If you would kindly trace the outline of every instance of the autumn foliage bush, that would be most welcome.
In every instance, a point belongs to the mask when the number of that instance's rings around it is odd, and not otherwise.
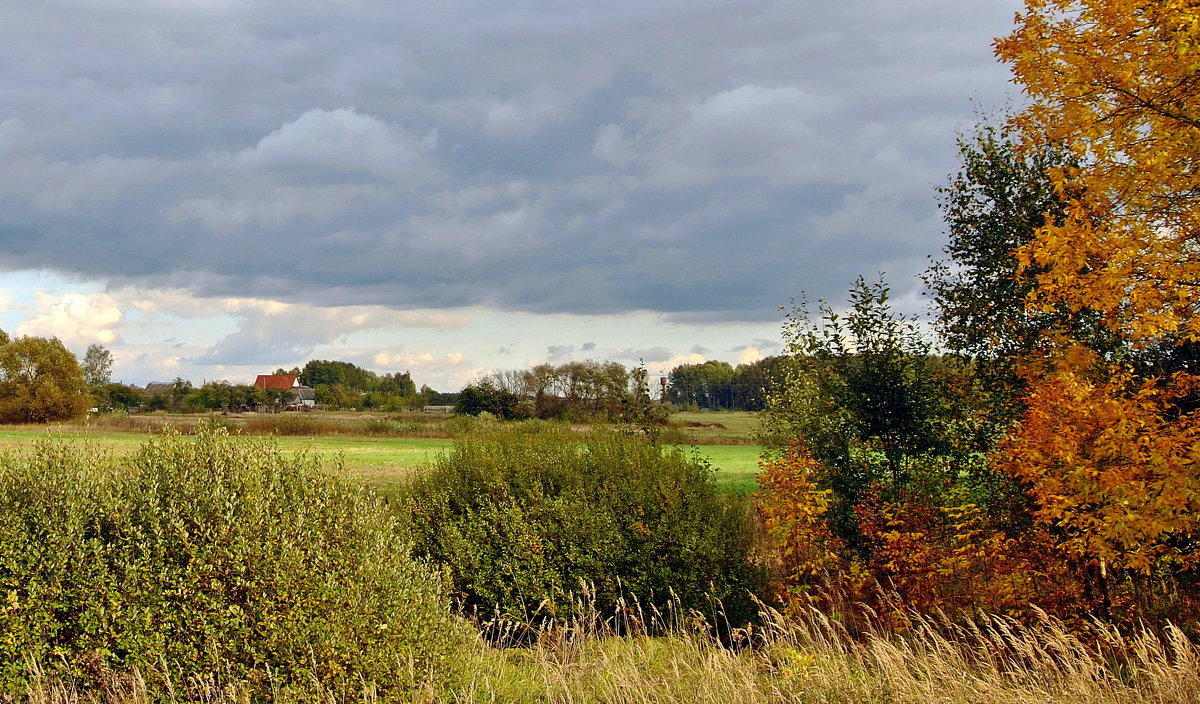
[[[1060,548],[1044,529],[1007,529],[963,492],[945,494],[942,505],[912,492],[892,493],[892,499],[882,498],[886,488],[878,484],[853,506],[863,546],[856,551],[834,536],[826,520],[831,490],[819,488],[820,466],[801,442],[795,442],[784,456],[763,461],[759,507],[766,531],[775,546],[774,577],[788,600],[836,611],[854,604],[866,604],[892,618],[906,619],[910,609],[920,612],[973,613],[979,611],[1028,617],[1034,605],[1051,613],[1070,614],[1085,602],[1084,584],[1073,576]]]

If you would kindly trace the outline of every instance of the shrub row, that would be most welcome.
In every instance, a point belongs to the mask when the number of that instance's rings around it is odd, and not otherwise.
[[[25,690],[31,672],[39,669],[103,691],[114,673],[136,671],[160,694],[196,676],[239,687],[254,700],[288,690],[354,693],[369,685],[385,699],[410,697],[412,689],[453,683],[472,656],[466,622],[452,613],[450,582],[467,607],[528,621],[613,614],[625,599],[647,607],[708,610],[719,599],[734,621],[751,613],[750,593],[760,585],[760,574],[747,560],[753,538],[746,501],[718,493],[710,466],[694,457],[650,445],[642,438],[607,432],[579,435],[558,424],[541,423],[512,428],[490,423],[443,455],[388,507],[367,490],[348,484],[320,467],[312,456],[282,454],[272,439],[230,436],[227,430],[206,422],[187,437],[173,430],[152,439],[129,459],[107,458],[82,445],[46,440],[30,452],[0,454],[0,702]]]
[[[315,684],[353,692],[368,680],[385,691],[402,691],[416,682],[450,676],[449,662],[463,630],[451,616],[444,582],[435,572],[411,559],[399,525],[374,496],[319,471],[310,457],[282,455],[270,440],[230,438],[222,428],[206,428],[193,439],[169,434],[152,439],[130,460],[106,460],[77,445],[42,443],[32,454],[0,456],[0,682],[8,692],[18,693],[31,663],[58,663],[84,678],[107,668],[213,675],[240,682],[306,686]]]

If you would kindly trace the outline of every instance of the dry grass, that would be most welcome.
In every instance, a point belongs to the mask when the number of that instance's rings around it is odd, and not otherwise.
[[[913,617],[911,629],[903,634],[876,633],[853,639],[835,622],[814,611],[787,618],[769,609],[763,627],[735,633],[733,648],[714,639],[707,628],[675,622],[672,635],[650,636],[637,619],[621,621],[624,635],[616,635],[611,623],[570,624],[542,631],[528,647],[497,649],[480,642],[476,650],[464,654],[466,677],[448,692],[414,691],[409,702],[546,702],[560,704],[686,704],[851,702],[1021,704],[1192,704],[1200,701],[1200,650],[1176,628],[1169,626],[1159,634],[1145,629],[1129,637],[1099,625],[1086,641],[1050,617],[1026,627],[1002,616],[959,625],[932,618]],[[24,701],[40,704],[152,702],[141,677],[113,678],[108,687],[90,694],[38,674]],[[169,701],[242,702],[238,688],[206,680],[193,680]],[[275,701],[377,701],[370,691],[333,693],[316,686],[306,691],[279,692]]]
[[[725,647],[703,631],[690,630],[663,637],[544,636],[526,650],[497,652],[498,667],[480,667],[474,681],[451,696],[458,701],[512,701],[578,703],[661,703],[714,704],[727,702],[798,703],[820,702],[993,703],[1182,704],[1200,702],[1200,652],[1179,629],[1168,627],[1161,636],[1145,629],[1131,638],[1097,625],[1094,640],[1083,640],[1049,617],[1027,627],[1001,617],[960,625],[915,616],[912,629],[903,635],[876,633],[854,640],[837,624],[815,610],[789,619],[770,611],[761,629],[742,633],[737,647]]]

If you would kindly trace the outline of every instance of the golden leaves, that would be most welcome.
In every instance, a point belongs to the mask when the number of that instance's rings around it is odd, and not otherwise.
[[[1200,281],[1200,253],[1193,243],[1200,224],[1200,67],[1200,12],[1193,3],[1176,0],[1028,0],[1012,34],[996,41],[996,53],[1013,67],[1015,81],[1023,86],[1033,104],[1014,120],[1032,143],[1065,143],[1082,161],[1078,174],[1055,174],[1056,189],[1063,194],[1070,185],[1078,195],[1069,219],[1043,228],[1022,258],[1039,265],[1040,304],[1048,307],[1061,300],[1076,309],[1091,308],[1104,313],[1110,326],[1136,343],[1146,344],[1163,335],[1200,332],[1200,288],[1187,282]]]

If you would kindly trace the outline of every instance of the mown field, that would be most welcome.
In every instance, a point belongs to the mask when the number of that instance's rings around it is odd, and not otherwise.
[[[234,431],[276,435],[281,449],[287,452],[310,452],[321,457],[329,467],[339,462],[347,473],[386,494],[408,474],[429,464],[458,438],[471,433],[471,423],[457,423],[454,419],[413,414],[389,414],[315,413],[299,416],[295,414],[226,416],[217,416]],[[752,493],[756,487],[760,448],[753,442],[754,414],[741,412],[696,412],[675,414],[663,435],[664,443],[707,460],[716,471],[718,486],[727,491],[744,494]],[[205,420],[205,416],[152,414],[141,417],[99,418],[86,423],[26,426],[7,426],[0,428],[0,448],[30,447],[41,438],[68,438],[92,444],[97,451],[123,457],[135,451],[157,427],[168,425],[188,429]]]

